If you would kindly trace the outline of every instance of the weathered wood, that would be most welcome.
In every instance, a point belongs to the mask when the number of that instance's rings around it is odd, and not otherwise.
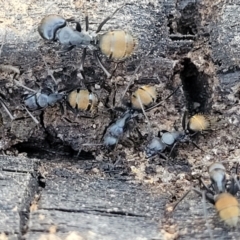
[[[43,116],[43,125],[45,129],[36,127],[33,123],[29,124],[29,128],[22,132],[18,130],[23,125],[22,121],[16,120],[11,128],[11,135],[15,137],[14,141],[9,138],[2,147],[6,149],[19,142],[26,141],[26,132],[33,135],[34,142],[38,141],[40,148],[46,133],[54,142],[63,141],[74,150],[78,151],[82,143],[100,143],[104,130],[112,120],[109,109],[114,107],[112,102],[108,100],[109,95],[113,95],[116,88],[116,106],[121,105],[120,98],[122,93],[125,89],[130,78],[135,78],[132,71],[139,65],[139,59],[143,58],[142,67],[138,74],[138,79],[146,78],[145,83],[157,83],[159,87],[159,93],[162,99],[170,93],[169,89],[163,89],[174,74],[174,68],[177,62],[166,57],[168,51],[176,51],[179,46],[168,39],[168,32],[166,14],[174,10],[174,2],[162,3],[156,2],[152,5],[147,1],[140,5],[135,1],[131,1],[132,5],[126,5],[107,23],[103,30],[122,28],[131,32],[138,40],[138,47],[133,56],[119,65],[111,81],[107,80],[105,76],[98,66],[90,50],[85,63],[85,68],[87,81],[92,82],[89,87],[98,95],[101,102],[98,117],[93,119],[80,118],[68,110],[63,114],[58,107],[46,109]],[[43,79],[48,74],[40,53],[41,52],[50,68],[55,73],[55,77],[59,83],[57,89],[78,87],[83,85],[77,75],[72,74],[80,62],[82,50],[76,49],[61,56],[58,52],[62,47],[57,44],[49,44],[40,38],[37,32],[37,27],[42,17],[53,12],[60,14],[67,18],[73,17],[83,22],[85,10],[89,13],[90,31],[96,30],[99,23],[117,8],[123,5],[124,1],[111,3],[105,2],[100,3],[74,2],[70,5],[56,1],[45,5],[40,2],[31,2],[18,4],[23,13],[18,15],[19,21],[13,20],[10,26],[8,21],[3,21],[1,31],[2,35],[6,30],[6,37],[2,52],[2,62],[19,66],[22,73],[18,80],[30,87],[37,89],[36,83],[44,84]],[[9,83],[11,91],[18,94],[10,95],[4,89],[3,94],[11,101],[9,107],[15,114],[17,118],[26,117],[25,111],[15,110],[20,108],[19,104],[21,97],[22,89]],[[191,40],[181,40],[181,51],[187,52],[192,44]],[[116,65],[110,62],[103,57],[103,61],[111,73]],[[15,10],[10,7],[4,17],[12,20]],[[8,116],[3,112],[4,122],[8,122]],[[170,90],[174,89],[175,83],[167,85]],[[13,48],[14,44],[18,45],[17,49]],[[147,58],[145,54],[152,51]],[[86,148],[87,152],[94,148]],[[83,116],[88,114],[82,112]],[[137,21],[140,16],[141,21]],[[26,79],[31,80],[26,83]],[[39,112],[34,114],[38,116]],[[14,31],[16,27],[18,31]]]
[[[57,231],[56,235],[62,237],[68,233],[75,231],[85,239],[135,239],[139,238],[154,239],[158,239],[161,235],[159,231],[159,226],[164,209],[165,201],[164,195],[155,193],[138,184],[111,179],[91,177],[83,174],[78,174],[73,172],[71,178],[59,178],[49,179],[41,195],[41,199],[38,203],[38,209],[30,214],[29,227],[26,239],[36,239],[50,230],[51,226],[56,226]]]
[[[30,204],[34,196],[38,189],[38,182],[36,168],[37,170],[37,161],[23,157],[18,157],[0,156],[0,222],[0,232],[8,235],[8,240],[15,239],[20,239],[23,233],[26,229],[26,223],[27,223]]]
[[[182,196],[192,183],[198,185],[197,177],[201,176],[208,180],[207,170],[206,166],[194,167],[200,164],[206,165],[215,161],[230,160],[226,165],[229,175],[235,166],[235,161],[239,159],[239,71],[239,1],[180,0],[176,1],[140,1],[130,0],[134,5],[126,6],[111,19],[104,29],[127,29],[138,38],[138,48],[131,58],[118,65],[111,80],[107,80],[90,52],[85,63],[85,73],[91,89],[97,93],[100,99],[99,116],[93,119],[80,117],[67,110],[62,114],[60,107],[56,106],[34,114],[42,123],[37,127],[20,106],[21,94],[25,91],[11,83],[12,73],[1,73],[1,93],[10,109],[18,119],[11,122],[4,109],[0,108],[3,121],[1,128],[0,150],[4,150],[16,147],[20,151],[32,152],[39,157],[45,158],[39,170],[46,179],[46,186],[42,191],[37,210],[31,212],[29,216],[29,228],[24,237],[28,239],[41,239],[49,231],[65,240],[70,231],[77,231],[80,237],[90,239],[135,239],[139,237],[147,239],[164,239],[168,236],[174,238],[179,229],[179,239],[209,239],[200,198],[192,193],[171,215],[171,203]],[[42,17],[51,13],[57,13],[67,18],[74,17],[83,22],[86,10],[89,16],[91,30],[97,29],[98,23],[126,1],[18,1],[1,1],[0,32],[2,37],[6,31],[6,38],[1,53],[1,64],[11,64],[19,67],[22,73],[16,78],[31,88],[38,89],[37,84],[46,85],[47,70],[39,53],[41,51],[50,69],[59,82],[59,89],[82,85],[77,73],[82,51],[78,49],[62,55],[58,53],[60,45],[47,43],[39,37],[36,28]],[[203,152],[186,144],[179,144],[174,162],[164,162],[158,158],[147,160],[142,153],[146,143],[145,138],[141,139],[135,130],[121,142],[112,154],[95,146],[85,146],[79,157],[74,160],[84,159],[84,161],[66,163],[73,154],[75,156],[83,143],[101,143],[104,129],[114,119],[107,108],[113,108],[114,97],[117,106],[121,105],[120,98],[131,78],[135,78],[134,86],[129,87],[131,91],[143,84],[156,84],[158,93],[158,102],[168,96],[178,85],[183,84],[184,93],[180,91],[156,109],[148,113],[153,133],[157,134],[157,130],[173,130],[174,122],[181,129],[181,116],[185,108],[194,113],[194,106],[199,105],[199,111],[206,112],[224,119],[225,125],[218,125],[218,130],[195,139]],[[32,176],[20,166],[15,166],[13,172],[8,172],[17,161],[8,159],[4,162],[3,175],[7,194],[12,187],[18,191],[24,204],[29,201],[22,197],[24,190],[14,184],[16,179],[27,184],[24,189],[32,193],[35,189],[28,186],[29,181],[36,181],[36,176]],[[234,239],[238,238],[239,227],[229,230],[220,223],[213,206],[207,203],[209,226],[215,238]],[[3,214],[7,215],[0,229],[6,228],[10,239],[25,233],[22,228],[22,217],[15,218],[3,196]],[[140,113],[135,124],[143,136],[150,131]],[[122,181],[128,179],[151,185],[151,191],[147,191],[146,187]],[[115,64],[103,58],[103,62],[109,71],[113,71]],[[45,159],[57,158],[59,161],[49,165]],[[132,76],[141,59],[142,59],[140,71]],[[10,206],[16,206],[19,199],[13,198]],[[165,198],[169,198],[169,202],[164,213]],[[110,173],[116,180],[107,178]],[[171,235],[164,235],[164,230]],[[15,173],[18,168],[23,170]]]

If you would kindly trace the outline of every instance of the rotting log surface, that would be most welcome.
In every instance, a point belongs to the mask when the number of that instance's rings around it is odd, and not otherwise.
[[[92,239],[91,234],[95,235],[94,239],[134,239],[138,237],[153,239],[157,239],[162,235],[159,231],[159,226],[161,217],[166,200],[161,196],[157,194],[153,194],[148,190],[140,185],[113,179],[96,178],[80,174],[72,174],[76,178],[71,180],[58,177],[53,179],[49,180],[43,192],[42,192],[37,211],[32,212],[29,224],[29,230],[25,239],[33,239],[48,231],[52,225],[56,226],[58,235],[63,238],[63,235],[72,231],[77,231],[79,235],[88,239]]]
[[[206,165],[215,161],[230,160],[226,165],[229,175],[233,172],[239,156],[239,55],[239,5],[238,1],[177,1],[140,1],[129,0],[136,5],[126,6],[115,15],[104,28],[104,30],[121,28],[131,31],[138,39],[138,48],[131,58],[118,65],[111,80],[107,80],[90,52],[85,63],[85,73],[89,86],[100,98],[101,103],[96,118],[86,118],[86,113],[75,114],[66,108],[63,114],[59,105],[34,113],[41,123],[37,127],[20,105],[21,94],[25,91],[12,83],[13,73],[1,72],[1,96],[17,119],[12,122],[1,107],[1,130],[0,148],[4,153],[11,154],[27,152],[30,157],[42,158],[39,160],[24,159],[21,155],[15,157],[1,157],[1,231],[5,232],[6,239],[72,239],[74,234],[80,239],[173,239],[178,236],[182,239],[208,239],[209,235],[203,213],[201,199],[195,194],[190,195],[180,204],[175,212],[171,213],[171,203],[175,201],[192,185],[198,185],[198,176],[208,181]],[[58,89],[83,86],[77,74],[82,51],[78,49],[64,54],[57,53],[62,48],[56,43],[47,43],[39,37],[36,28],[42,17],[51,13],[58,13],[66,18],[73,17],[83,22],[85,11],[88,12],[91,30],[95,30],[101,21],[125,1],[19,1],[1,1],[0,31],[2,38],[6,34],[1,53],[1,64],[8,64],[20,67],[21,74],[16,79],[29,87],[34,89],[51,84],[45,79],[48,73],[41,56],[40,51],[58,82]],[[157,158],[146,160],[142,152],[147,139],[139,137],[136,129],[110,153],[100,147],[85,146],[79,157],[75,157],[82,143],[100,143],[105,128],[113,119],[121,114],[117,112],[113,115],[107,108],[121,105],[119,100],[131,77],[135,80],[134,85],[130,87],[132,91],[142,84],[156,84],[158,93],[158,102],[168,96],[179,84],[183,84],[183,92],[179,91],[159,107],[148,113],[153,132],[161,130],[173,130],[174,123],[181,129],[180,120],[184,107],[193,113],[197,105],[199,111],[215,115],[225,120],[226,125],[220,125],[218,130],[200,136],[195,140],[204,153],[188,144],[179,144],[173,161],[165,162]],[[212,205],[207,204],[208,224],[215,239],[238,239],[240,228],[228,229],[220,222]],[[143,117],[140,113],[135,123],[142,136],[149,132]],[[115,64],[103,58],[103,63],[110,71],[114,71]],[[132,75],[142,58],[141,67],[136,76]],[[201,164],[206,166],[193,168]]]
[[[0,213],[0,232],[3,233],[9,234],[8,239],[18,239],[26,229],[26,225],[28,220],[29,212],[29,207],[31,202],[38,190],[39,185],[37,175],[37,167],[38,162],[34,160],[25,158],[20,156],[18,157],[1,156],[0,161],[1,174],[0,175],[0,187],[1,191],[0,198],[0,204],[1,208]]]

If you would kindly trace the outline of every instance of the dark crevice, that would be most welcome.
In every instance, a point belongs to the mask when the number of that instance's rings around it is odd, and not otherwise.
[[[50,146],[44,142],[45,143],[24,142],[23,143],[19,143],[13,146],[13,147],[17,149],[19,153],[27,153],[27,157],[31,158],[46,159],[55,159],[63,156],[67,158],[76,158],[79,160],[91,160],[95,159],[95,158],[91,152],[86,151],[82,150],[78,156],[78,152],[74,150],[69,146],[63,146],[61,143],[53,145],[55,146]]]
[[[178,8],[180,8],[180,12],[181,16],[177,19],[176,24],[177,22],[177,32],[178,32],[184,35],[193,35],[197,34],[198,31],[197,26],[200,19],[200,16],[198,6],[196,2],[196,1],[191,2],[190,0],[186,6],[181,6],[181,2],[180,0]]]
[[[196,36],[194,35],[183,35],[173,34],[169,36],[172,41],[188,40],[195,40],[196,38]]]
[[[167,26],[169,27],[169,33],[170,35],[175,33],[173,25],[174,19],[174,15],[170,14],[168,17],[168,22]]]
[[[36,195],[40,195],[42,188],[45,187],[39,180],[39,173],[36,171],[32,173],[32,177],[27,188],[25,195],[25,200],[20,207],[21,210],[19,211],[20,221],[20,227],[21,233],[19,237],[20,240],[26,239],[23,237],[27,232],[28,228],[28,224],[30,212],[30,208],[31,204],[34,200]]]
[[[70,209],[54,208],[43,208],[40,210],[55,211],[65,212],[74,213],[84,213],[88,214],[97,213],[101,213],[105,215],[118,215],[123,216],[140,217],[148,217],[148,216],[125,212],[123,211],[113,211],[97,210],[80,210]]]
[[[44,230],[32,229],[31,228],[31,233],[46,233],[47,232],[48,234],[49,231]],[[43,238],[46,239],[50,239],[48,238]],[[25,240],[25,239],[26,238],[22,239]]]
[[[19,144],[17,144],[13,146],[18,150],[19,153],[27,153],[27,157],[32,158],[37,157],[41,159],[45,157],[46,154],[50,156],[52,155],[71,156],[72,156],[70,149],[71,148],[67,148],[63,149],[66,151],[60,150],[57,146],[51,148],[46,142],[39,142],[37,143],[29,141],[30,142],[17,143]]]
[[[40,188],[41,186],[41,190],[42,189],[46,187],[46,179],[40,174],[39,173],[37,180],[38,178],[38,184]]]
[[[171,14],[168,17],[168,21],[169,33],[170,37],[173,41],[186,40],[195,40],[196,36],[198,33],[198,26],[200,22],[201,18],[201,16],[199,12],[197,1],[187,1],[189,2],[179,0],[177,3],[178,14],[175,15]]]
[[[138,81],[139,86],[140,84],[145,85],[147,85],[151,83],[154,84],[159,84],[159,80],[156,78],[151,77],[153,78],[142,77],[144,78],[140,78]]]
[[[41,111],[41,112],[39,116],[39,120],[41,121],[39,121],[42,126],[44,126],[44,111]]]
[[[1,170],[7,172],[20,173],[25,173],[23,174],[29,173],[29,171],[19,170],[13,169],[9,169],[4,167],[2,168],[1,169]]]
[[[192,63],[190,58],[186,58],[182,60],[183,69],[180,74],[180,77],[182,81],[183,87],[184,92],[186,100],[186,106],[190,114],[193,114],[201,112],[202,113],[208,112],[210,108],[209,103],[210,93],[210,89],[208,81],[208,77],[205,73],[201,72],[199,72],[197,68],[193,62]]]
[[[79,160],[90,160],[94,159],[94,156],[89,152],[82,150],[78,156],[78,151],[73,150],[72,147],[67,144],[65,144],[62,140],[58,138],[57,134],[54,128],[48,126],[45,130],[45,138],[38,141],[36,141],[36,138],[32,137],[29,138],[28,141],[19,143],[15,145],[13,145],[13,148],[17,149],[19,153],[27,153],[27,157],[31,158],[46,159],[56,159],[56,158],[64,156],[64,157],[69,158],[75,157]]]

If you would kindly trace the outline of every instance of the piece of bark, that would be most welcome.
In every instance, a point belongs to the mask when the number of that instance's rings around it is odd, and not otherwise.
[[[23,233],[26,229],[26,225],[27,223],[29,210],[32,199],[37,192],[38,188],[37,167],[37,161],[23,157],[17,157],[1,156],[0,159],[0,193],[1,191],[0,198],[0,232],[6,234],[8,240],[15,239],[20,239]]]
[[[56,177],[52,180],[48,180],[45,188],[43,189],[37,210],[30,213],[29,228],[25,239],[36,239],[45,233],[50,231],[52,226],[56,227],[56,235],[63,238],[66,234],[74,231],[79,233],[85,239],[135,239],[139,238],[152,239],[159,238],[161,235],[159,229],[165,203],[165,199],[163,194],[159,195],[148,190],[143,186],[133,183],[110,179],[92,177],[82,174],[77,174],[73,172],[72,178],[62,178]]]

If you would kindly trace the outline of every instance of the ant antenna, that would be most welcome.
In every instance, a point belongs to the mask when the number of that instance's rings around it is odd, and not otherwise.
[[[126,3],[124,4],[120,7],[116,9],[113,13],[102,21],[99,25],[96,31],[96,33],[100,32],[102,28],[105,24],[105,23],[111,19],[111,17],[112,19],[114,15],[125,6],[128,5],[134,5],[130,3]]]
[[[179,85],[170,95],[163,100],[158,103],[155,105],[145,110],[146,112],[151,110],[159,106],[173,95],[179,90],[177,89],[181,89],[179,88],[183,86],[184,85]]]
[[[133,75],[135,76],[140,68],[142,64],[143,60],[145,60],[151,52],[150,50],[145,56],[145,57],[141,59],[139,64],[138,67],[137,67],[132,75]],[[134,77],[132,77],[129,82],[127,86],[122,95],[121,100],[122,102],[123,100],[123,99],[130,86],[134,80]]]
[[[121,100],[122,102],[123,100],[123,99],[130,86],[134,80],[134,78],[131,78],[127,86],[122,95]],[[138,70],[140,67],[141,62],[139,65],[135,70],[133,75],[135,75]]]
[[[150,134],[151,127],[150,123],[145,111],[141,100],[139,94],[137,94],[137,98],[141,107],[143,113],[146,119],[148,126],[148,130]]]
[[[39,53],[41,56],[47,70],[49,76],[50,75],[51,76],[56,85],[57,85],[57,82],[49,68],[46,62],[44,57],[40,51]]]
[[[192,189],[188,190],[177,202],[177,203],[174,204],[172,211],[174,211],[182,200],[186,197],[187,197],[187,196],[191,191]]]

